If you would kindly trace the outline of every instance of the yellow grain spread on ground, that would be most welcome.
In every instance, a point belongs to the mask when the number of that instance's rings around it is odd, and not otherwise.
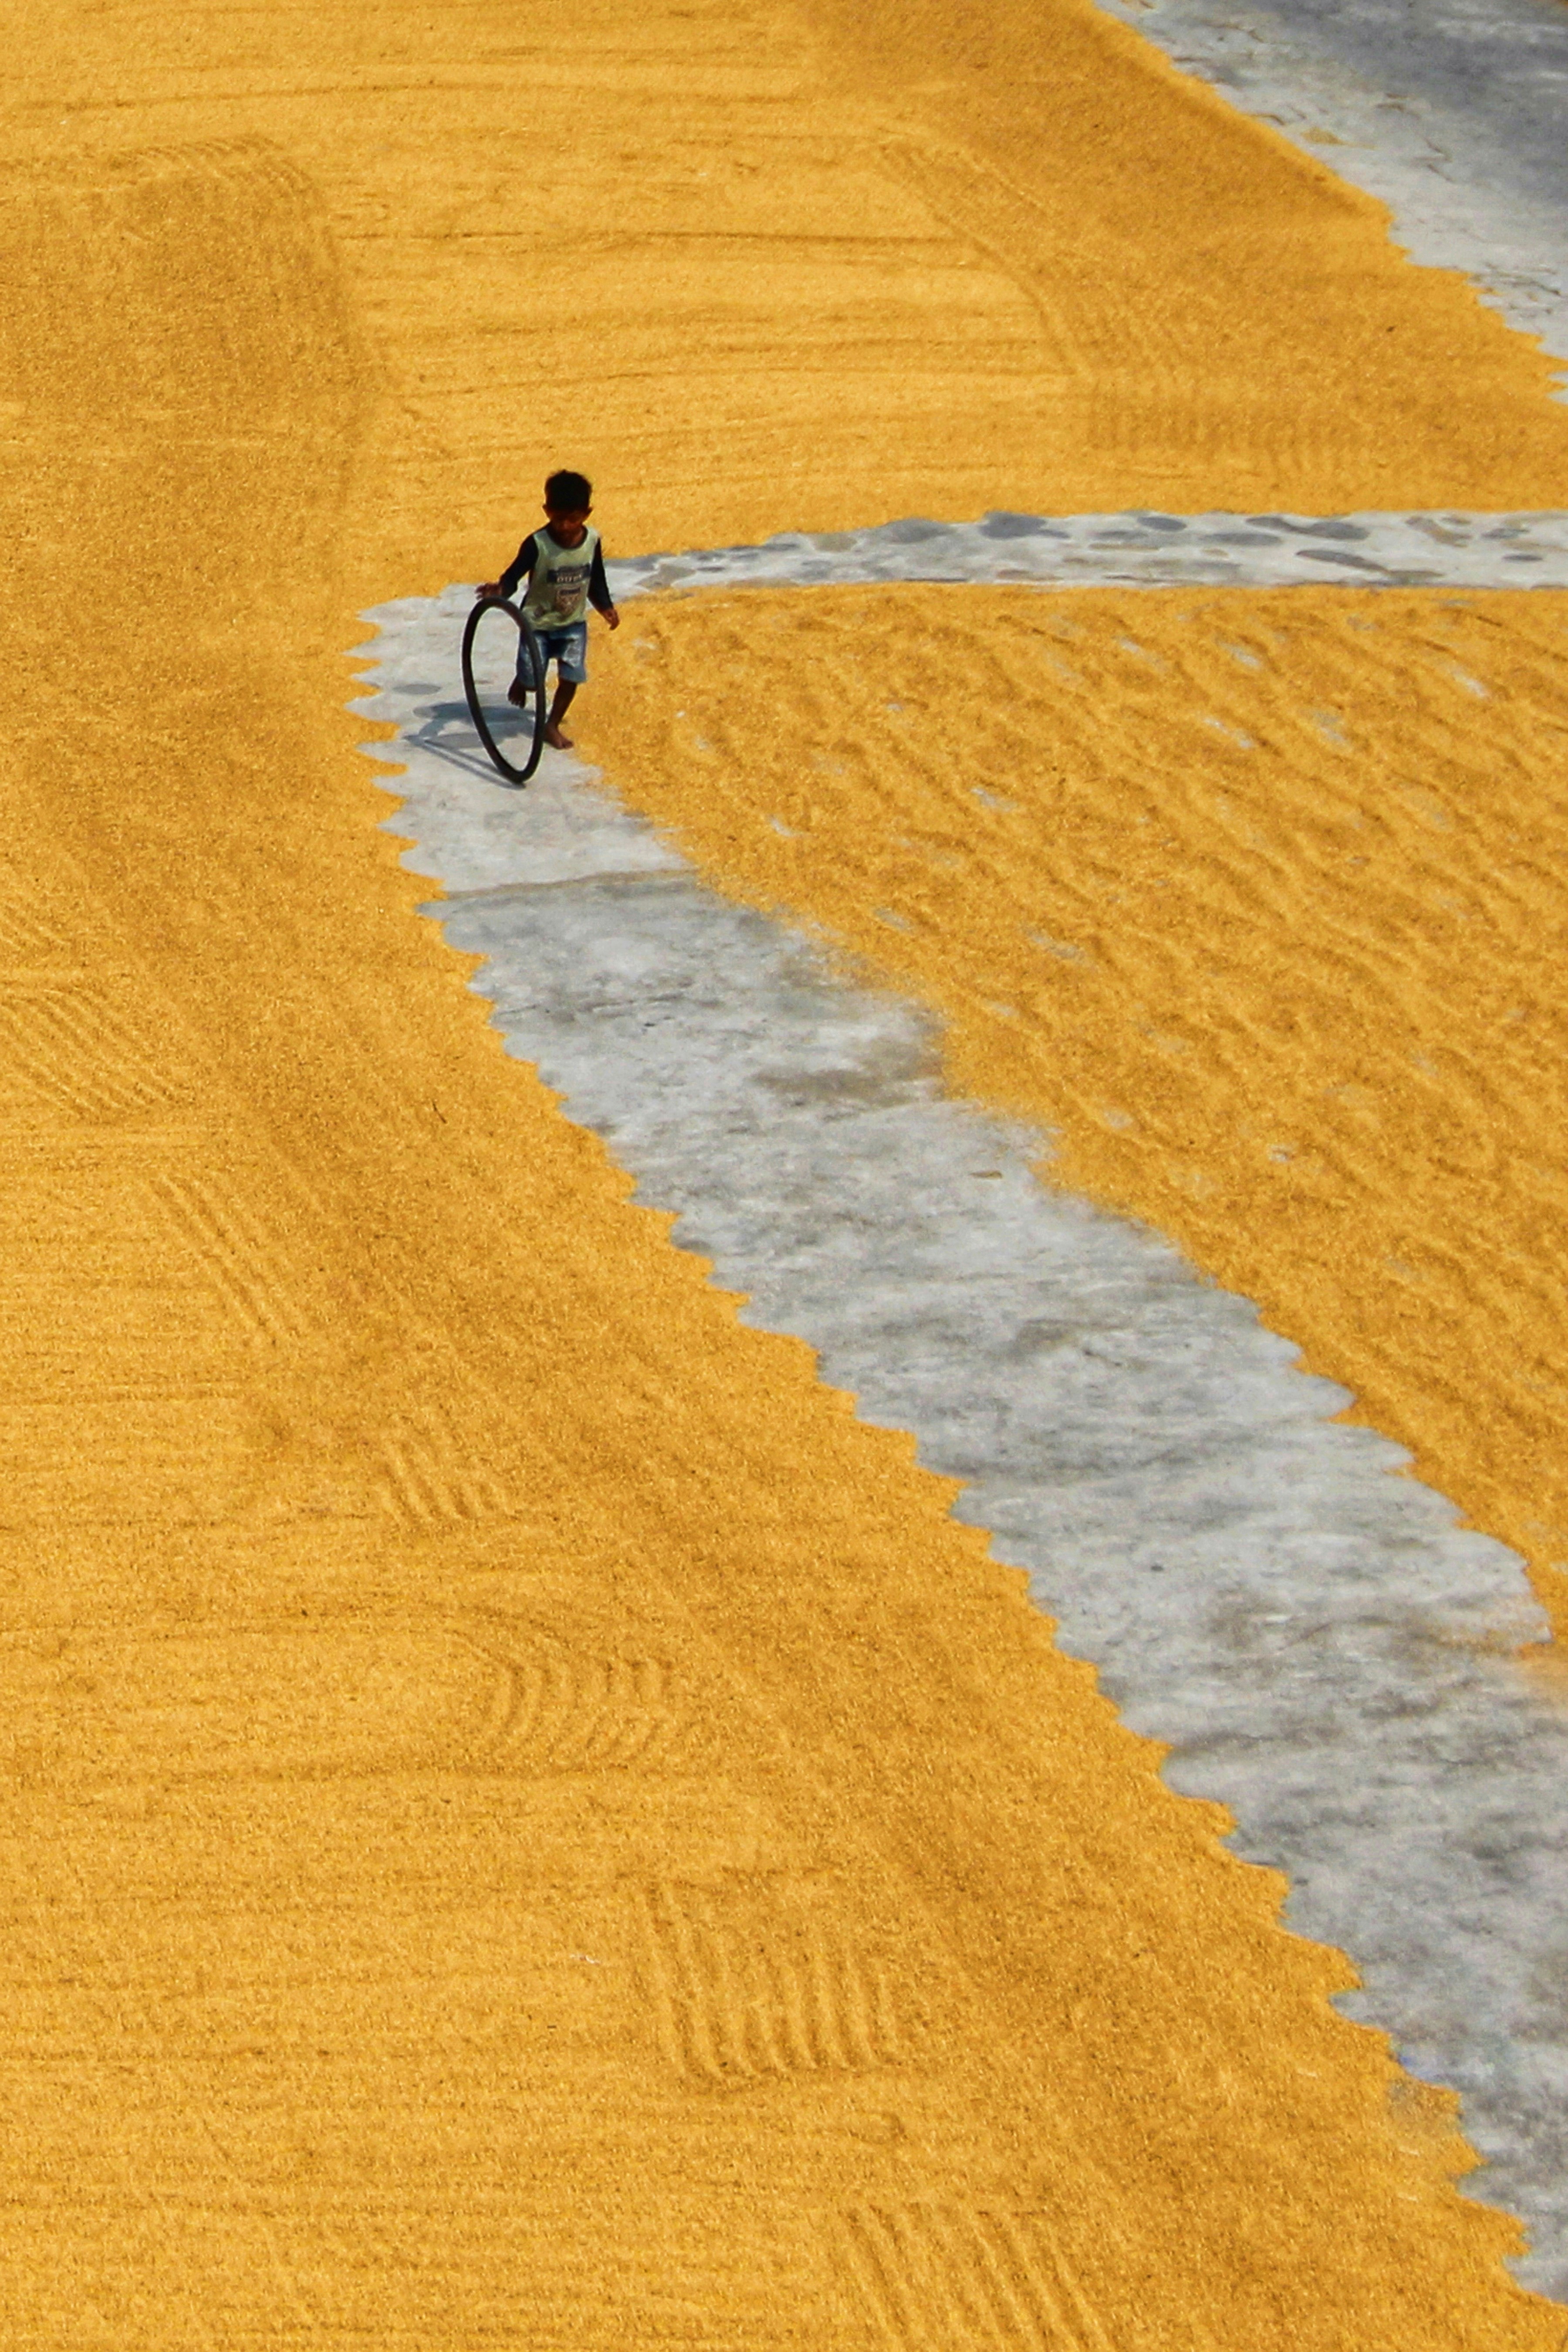
[[[0,1644],[8,2118],[0,2331],[16,2347],[475,2346],[1074,2346],[1083,2352],[1556,2347],[1562,2319],[1501,2273],[1510,2225],[1457,2199],[1449,2113],[1326,2006],[1342,1964],[1278,1932],[1274,1882],[1233,1862],[1049,1637],[899,1437],[861,1428],[795,1345],[753,1335],[494,1035],[400,868],[342,701],[360,608],[491,571],[529,521],[546,463],[588,465],[613,551],[987,507],[1561,503],[1568,436],[1542,361],[1452,280],[1402,266],[1375,211],[1070,1],[910,15],[586,2],[565,17],[463,4],[150,7],[23,0],[8,19],[0,230],[5,838],[0,844],[0,1410],[6,1599]],[[606,738],[637,692],[627,631],[594,689]],[[737,713],[784,696],[763,604]],[[1316,885],[1319,833],[1273,852],[1280,907]],[[998,724],[982,674],[963,708],[975,741]],[[922,688],[931,726],[954,723],[949,668]],[[1307,1161],[1342,1118],[1291,1127]]]
[[[807,917],[945,1013],[952,1084],[1054,1130],[1053,1179],[1151,1221],[1354,1392],[1358,1413],[1409,1446],[1420,1473],[1531,1559],[1549,1605],[1568,1596],[1568,1341],[1560,1138],[1568,1125],[1568,1038],[1560,983],[1568,913],[1568,598],[1551,593],[1074,592],[931,587],[696,596],[637,608],[630,653],[594,716],[595,753],[728,888]]]

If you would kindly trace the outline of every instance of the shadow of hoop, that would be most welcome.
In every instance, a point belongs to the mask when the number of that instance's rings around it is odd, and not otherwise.
[[[523,789],[500,774],[480,744],[465,700],[423,706],[412,715],[424,722],[416,727],[405,727],[400,732],[401,741],[415,746],[463,773],[509,791]],[[456,740],[445,740],[445,730],[458,726],[462,732]]]

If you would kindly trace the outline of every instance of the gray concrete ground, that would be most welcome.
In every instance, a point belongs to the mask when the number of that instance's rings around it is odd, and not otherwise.
[[[616,599],[658,589],[896,580],[1029,582],[1044,584],[1166,584],[1272,586],[1339,580],[1354,585],[1568,586],[1568,514],[1363,513],[1331,518],[1214,513],[1194,517],[1152,513],[1048,517],[994,511],[975,523],[906,519],[882,526],[827,534],[784,533],[759,546],[651,556],[608,566]]]
[[[710,894],[674,851],[574,760],[552,753],[528,792],[507,791],[480,754],[459,695],[455,650],[469,591],[383,607],[369,712],[399,724],[403,807],[390,828],[417,841],[405,862],[445,884],[438,912],[455,946],[487,957],[476,982],[508,1038],[637,1178],[644,1201],[679,1212],[676,1240],[712,1258],[719,1283],[749,1295],[748,1319],[805,1338],[868,1417],[913,1431],[931,1467],[969,1480],[959,1514],[987,1528],[1136,1728],[1172,1743],[1171,1783],[1231,1806],[1239,1852],[1287,1872],[1290,1925],[1351,1953],[1364,1980],[1346,2009],[1389,2032],[1411,2071],[1462,2091],[1467,2134],[1490,2162],[1471,2188],[1524,2218],[1533,2236],[1527,2281],[1568,2301],[1568,1715],[1547,1704],[1510,1654],[1544,1628],[1514,1556],[1458,1525],[1447,1502],[1405,1475],[1392,1444],[1332,1421],[1344,1394],[1292,1369],[1294,1349],[1151,1234],[1050,1191],[1032,1172],[1049,1143],[943,1095],[936,1035],[906,1002],[831,976],[802,937]],[[1459,584],[1561,571],[1568,518],[1266,519],[1144,517],[908,527],[624,567],[616,593],[701,579],[930,576],[1106,578],[1237,577],[1333,549],[1403,578],[1411,556]]]
[[[1514,326],[1540,334],[1548,351],[1568,360],[1568,8],[1557,0],[1098,0],[1190,72],[1217,86],[1238,109],[1270,121],[1343,177],[1390,205],[1396,240],[1420,263],[1466,270]]]

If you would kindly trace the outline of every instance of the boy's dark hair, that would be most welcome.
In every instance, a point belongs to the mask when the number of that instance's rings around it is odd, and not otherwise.
[[[592,485],[582,473],[570,470],[559,470],[549,475],[544,486],[544,499],[546,507],[563,513],[586,511],[592,505]]]

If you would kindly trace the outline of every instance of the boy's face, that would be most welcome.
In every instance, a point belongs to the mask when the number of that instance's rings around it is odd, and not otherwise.
[[[577,545],[584,535],[590,509],[559,509],[547,504],[544,509],[552,533],[560,544],[569,547]]]

